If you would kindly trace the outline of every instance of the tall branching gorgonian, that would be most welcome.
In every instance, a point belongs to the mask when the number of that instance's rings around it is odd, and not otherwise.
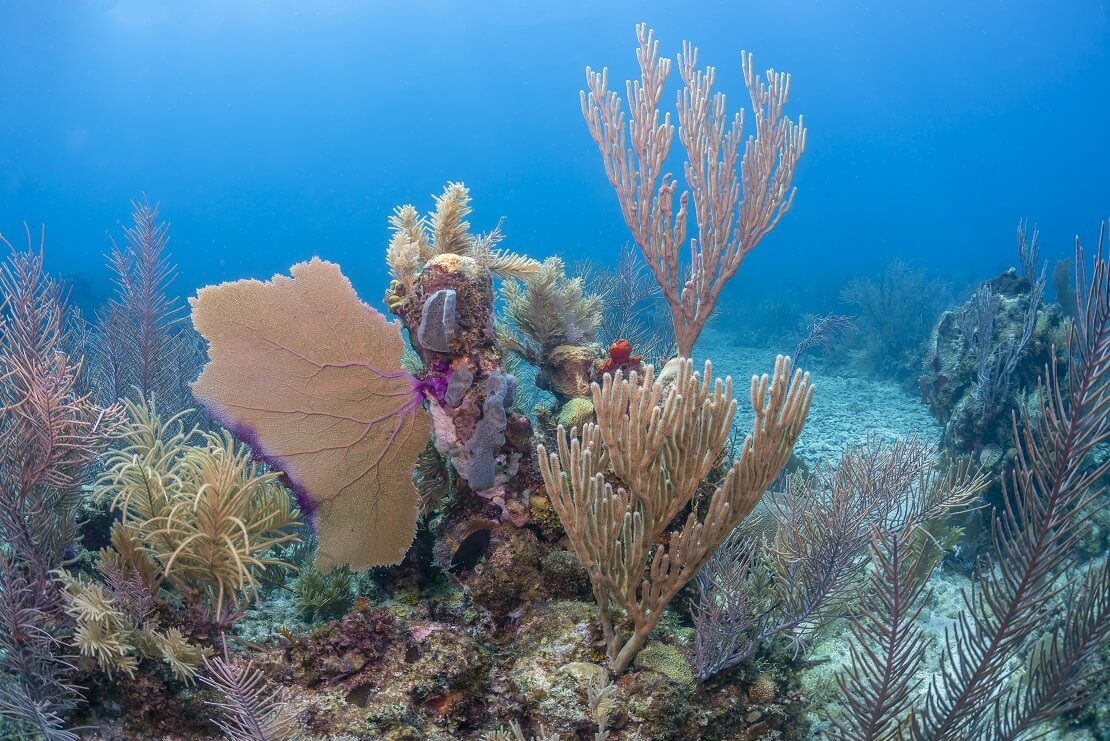
[[[871,547],[886,554],[882,567],[888,586],[855,623],[855,633],[865,642],[840,680],[847,708],[837,721],[838,737],[853,739],[1019,739],[1035,734],[1042,723],[1095,700],[1100,692],[1091,660],[1110,640],[1110,563],[1105,556],[1081,569],[1074,546],[1088,528],[1090,517],[1106,504],[1103,495],[1110,459],[1093,454],[1110,443],[1110,268],[1103,254],[1106,225],[1089,275],[1082,249],[1077,245],[1078,311],[1066,342],[1066,377],[1053,365],[1045,368],[1037,407],[1013,423],[1017,453],[1012,470],[1003,481],[1005,506],[992,519],[993,552],[978,561],[973,589],[964,593],[964,610],[946,637],[941,669],[922,697],[910,692],[914,676],[921,668],[920,638],[909,628],[923,598],[890,533],[878,532]],[[1014,673],[1016,663],[1025,663],[1024,673]]]
[[[166,249],[169,239],[169,225],[159,218],[158,205],[151,205],[145,200],[132,203],[132,226],[125,227],[122,245],[112,241],[108,266],[114,275],[115,291],[107,305],[97,312],[96,330],[89,335],[89,350],[92,363],[92,383],[98,396],[110,402],[121,398],[158,399],[163,409],[175,414],[185,409],[192,403],[188,385],[197,375],[204,362],[203,343],[188,323],[182,323],[185,305],[172,291],[177,269]]]
[[[63,728],[65,715],[71,710],[79,690],[70,679],[71,668],[59,641],[69,630],[62,594],[53,572],[64,565],[76,533],[76,516],[87,466],[101,447],[101,434],[115,419],[115,410],[101,410],[77,389],[82,359],[70,356],[62,289],[44,273],[42,248],[33,249],[29,232],[27,250],[16,250],[0,236],[0,247],[12,250],[9,258],[0,267],[0,718],[6,718],[49,739],[76,738]]]

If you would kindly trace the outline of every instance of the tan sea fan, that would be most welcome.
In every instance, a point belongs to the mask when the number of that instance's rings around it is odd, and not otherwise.
[[[356,569],[400,562],[414,538],[419,497],[411,479],[416,460],[430,439],[430,424],[422,405],[425,398],[419,381],[401,367],[404,345],[399,326],[362,302],[337,265],[316,258],[291,267],[292,277],[278,275],[268,282],[244,280],[203,288],[192,301],[194,325],[209,343],[209,363],[193,386],[194,396],[214,418],[250,444],[253,454],[284,473],[315,528],[319,545],[315,563],[322,572],[345,563]]]

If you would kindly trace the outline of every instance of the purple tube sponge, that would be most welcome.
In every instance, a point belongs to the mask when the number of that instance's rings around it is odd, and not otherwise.
[[[512,404],[515,396],[516,380],[513,376],[501,371],[494,371],[486,381],[486,396],[483,406],[483,414],[476,424],[472,434],[465,446],[469,463],[469,475],[468,482],[472,489],[479,491],[493,487],[495,483],[496,473],[496,460],[499,449],[505,442],[505,430],[507,422],[507,410]]]

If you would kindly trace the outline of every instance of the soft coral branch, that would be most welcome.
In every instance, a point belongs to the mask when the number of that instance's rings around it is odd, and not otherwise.
[[[70,708],[74,690],[67,680],[68,666],[55,652],[57,636],[66,629],[61,593],[51,572],[63,566],[75,533],[75,517],[86,467],[103,444],[102,431],[114,421],[117,411],[100,409],[76,389],[82,361],[64,352],[68,344],[63,323],[64,309],[60,287],[44,273],[42,248],[33,249],[29,232],[27,250],[16,250],[0,236],[0,242],[12,251],[6,263],[0,266],[0,538],[7,547],[0,560],[0,671],[0,714],[31,725],[48,738],[67,738],[59,729],[61,716]]]

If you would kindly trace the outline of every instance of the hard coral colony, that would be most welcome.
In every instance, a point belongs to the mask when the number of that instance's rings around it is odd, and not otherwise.
[[[209,419],[185,407],[183,362],[202,353],[169,293],[168,229],[145,201],[112,258],[121,289],[84,343],[65,324],[68,310],[34,250],[16,250],[0,271],[0,731],[51,739],[100,738],[529,738],[766,738],[1019,738],[1044,731],[1058,716],[1090,707],[1107,685],[1096,673],[1110,634],[1110,569],[1105,558],[1082,561],[1075,548],[1106,509],[1100,492],[1110,470],[1110,275],[1101,251],[1089,262],[1079,248],[1070,320],[1043,306],[1035,243],[1019,230],[1026,275],[986,284],[968,304],[936,323],[921,390],[947,421],[946,454],[921,437],[847,445],[833,463],[808,468],[793,453],[816,397],[811,376],[782,354],[749,384],[751,429],[738,438],[732,380],[694,363],[694,346],[743,260],[790,209],[807,130],[785,115],[790,76],[741,63],[756,125],[748,139],[691,44],[679,56],[678,125],[688,192],[665,170],[676,129],[659,110],[671,63],[642,24],[628,112],[603,73],[588,71],[581,109],[655,291],[634,293],[635,266],[608,288],[568,274],[562,259],[537,260],[499,248],[502,232],[471,233],[469,189],[449,182],[427,216],[405,204],[389,220],[387,316],[363,302],[339,266],[316,256],[265,282],[249,279],[201,288],[190,302],[193,327],[207,345],[207,362],[188,388]],[[931,575],[964,531],[946,523],[979,510],[996,474],[1003,506],[989,516],[977,572],[932,669],[925,614]],[[650,327],[643,296],[657,296],[669,319],[666,357],[606,328]],[[861,332],[848,317],[827,316],[798,347],[830,353],[837,330]],[[829,633],[850,645],[833,670],[817,677],[805,659]],[[1018,384],[1027,345],[1045,368],[1033,394]],[[552,399],[529,415],[521,400],[535,390]],[[992,330],[1005,316],[1021,327],[1013,338]],[[998,415],[1017,408],[1009,434]],[[986,461],[987,444],[1010,448]]]

